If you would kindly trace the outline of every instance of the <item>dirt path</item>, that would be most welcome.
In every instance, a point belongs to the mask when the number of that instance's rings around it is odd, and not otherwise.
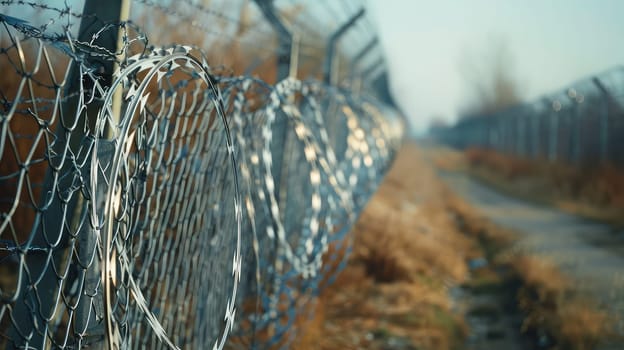
[[[315,318],[300,328],[304,330],[292,349],[363,349],[396,350],[421,349],[443,350],[458,349],[477,350],[502,349],[517,350],[530,348],[520,332],[520,315],[508,311],[501,280],[492,266],[474,267],[474,263],[483,259],[485,252],[478,238],[459,228],[457,215],[449,210],[456,197],[442,182],[416,145],[407,143],[403,146],[390,170],[360,216],[352,232],[354,238],[353,249],[346,266],[334,283],[325,289],[315,305]]]
[[[620,319],[624,319],[624,237],[615,233],[608,225],[594,222],[553,209],[532,204],[508,197],[493,190],[461,173],[446,172],[441,174],[442,179],[459,195],[480,211],[486,217],[497,224],[519,232],[519,245],[523,250],[543,256],[553,262],[567,275],[575,280],[580,291],[594,297],[616,315]],[[621,320],[618,329],[624,329]]]

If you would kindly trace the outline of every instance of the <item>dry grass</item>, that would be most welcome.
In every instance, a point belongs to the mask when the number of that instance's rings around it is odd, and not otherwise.
[[[420,349],[454,349],[462,346],[467,330],[461,315],[452,312],[447,288],[463,283],[468,276],[467,260],[481,255],[477,241],[457,230],[454,216],[447,211],[448,190],[437,180],[433,171],[422,161],[422,156],[414,145],[408,144],[400,151],[394,165],[360,217],[353,231],[355,242],[348,265],[334,284],[325,289],[318,301],[314,320],[298,326],[304,330],[292,348],[303,349],[384,349],[391,343],[405,344]]]
[[[580,215],[618,225],[624,225],[624,171],[610,164],[598,166],[582,166],[578,167],[561,163],[551,163],[544,160],[533,160],[505,155],[489,150],[473,148],[464,151],[466,169],[474,176],[493,185],[501,190],[524,198],[554,205],[564,210]]]
[[[422,161],[419,152],[409,144],[401,152],[393,168],[353,229],[356,238],[353,256],[335,284],[327,288],[316,304],[317,315],[314,320],[298,324],[306,331],[301,333],[293,348],[340,349],[383,349],[391,338],[394,343],[402,339],[417,348],[432,349],[461,348],[468,330],[461,316],[450,311],[449,286],[463,284],[481,287],[493,283],[501,286],[501,276],[489,268],[469,275],[465,261],[484,255],[498,267],[510,271],[513,293],[517,295],[517,306],[524,316],[523,330],[536,341],[544,333],[554,347],[560,349],[591,349],[600,341],[614,336],[608,326],[613,321],[591,301],[575,293],[573,286],[557,269],[542,258],[514,253],[514,234],[495,225],[482,217],[471,207],[448,191]]]
[[[522,284],[518,294],[518,303],[520,308],[526,315],[523,325],[523,330],[533,334],[544,332],[553,340],[557,348],[564,349],[593,349],[601,342],[609,339],[613,339],[616,335],[611,325],[616,324],[606,311],[600,309],[593,301],[576,293],[573,284],[552,265],[541,257],[520,255],[508,260],[510,264]]]
[[[574,284],[551,263],[542,256],[528,255],[516,250],[513,245],[515,237],[513,233],[496,225],[479,215],[477,211],[456,197],[449,201],[449,210],[457,215],[460,229],[468,234],[477,238],[481,243],[490,260],[501,269],[509,270],[513,284],[517,286],[517,306],[524,316],[522,331],[537,340],[544,335],[555,349],[571,349],[582,350],[595,348],[600,342],[617,338],[611,326],[616,323],[606,310],[599,308],[595,301],[577,292]],[[492,276],[484,276],[485,280]]]
[[[460,171],[465,170],[466,166],[466,160],[464,155],[457,151],[449,148],[441,147],[429,148],[425,154],[427,160],[431,163],[438,169],[445,171]]]

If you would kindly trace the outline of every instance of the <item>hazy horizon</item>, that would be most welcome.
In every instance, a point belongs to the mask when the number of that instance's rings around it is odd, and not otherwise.
[[[590,2],[579,0],[556,0],[545,2],[536,0],[500,2],[493,0],[477,0],[469,2],[458,2],[445,0],[433,2],[397,0],[390,1],[369,0],[370,14],[377,24],[386,55],[392,91],[417,133],[425,130],[433,117],[440,117],[448,121],[455,121],[458,110],[469,97],[467,86],[460,72],[463,62],[483,56],[492,38],[505,41],[512,59],[511,69],[522,84],[524,100],[532,100],[546,93],[554,92],[579,79],[605,71],[624,62],[624,47],[618,43],[619,35],[624,33],[624,22],[620,17],[624,10],[624,2],[613,0]]]

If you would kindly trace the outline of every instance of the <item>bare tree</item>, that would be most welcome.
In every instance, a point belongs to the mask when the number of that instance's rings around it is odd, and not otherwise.
[[[490,41],[483,52],[477,55],[473,53],[463,56],[460,65],[460,72],[466,84],[468,91],[468,101],[459,109],[459,115],[463,118],[478,116],[490,115],[507,107],[520,103],[522,99],[522,92],[521,85],[513,71],[513,58],[506,41],[499,38]]]

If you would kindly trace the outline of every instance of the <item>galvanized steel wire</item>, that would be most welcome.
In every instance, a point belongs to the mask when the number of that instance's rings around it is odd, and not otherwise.
[[[490,115],[471,116],[460,121],[453,127],[433,130],[433,135],[441,141],[460,148],[477,147],[492,149],[502,153],[535,159],[542,159],[551,162],[562,162],[582,166],[594,166],[602,164],[624,165],[624,154],[620,151],[623,146],[620,136],[624,130],[624,69],[617,67],[600,74],[577,82],[554,93],[543,96],[537,100],[514,106]]]
[[[200,48],[188,46],[150,47],[147,34],[131,22],[103,24],[99,33],[121,30],[124,45],[116,51],[75,39],[71,32],[82,15],[70,5],[57,10],[45,4],[5,1],[2,7],[28,6],[58,13],[62,32],[51,31],[48,25],[37,26],[15,16],[1,15],[0,94],[0,344],[5,348],[72,349],[100,346],[112,348],[223,348],[233,336],[248,345],[259,347],[286,346],[294,335],[292,322],[343,264],[350,244],[348,231],[391,162],[402,136],[403,119],[370,96],[312,81],[289,78],[272,85],[254,77],[224,75],[211,66]],[[103,72],[93,59],[116,61],[117,72]]]

